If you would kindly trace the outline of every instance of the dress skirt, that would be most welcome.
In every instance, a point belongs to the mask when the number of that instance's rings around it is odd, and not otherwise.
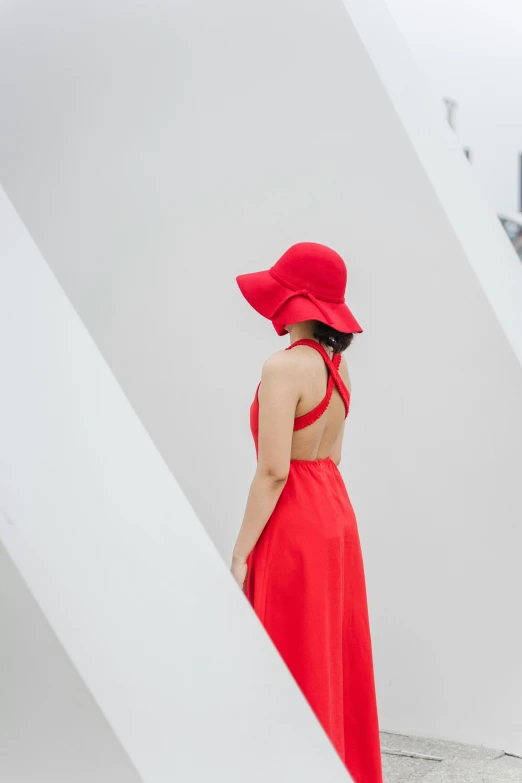
[[[364,570],[356,518],[342,476],[331,458],[313,460],[291,460],[288,479],[272,514],[249,557],[245,589],[246,595],[328,736],[356,783],[382,783],[379,734],[368,610]]]

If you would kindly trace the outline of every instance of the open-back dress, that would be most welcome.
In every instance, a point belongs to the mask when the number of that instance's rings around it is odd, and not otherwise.
[[[379,731],[365,577],[356,518],[340,471],[331,457],[312,460],[291,460],[288,478],[273,512],[247,559],[248,568],[244,589],[247,597],[352,777],[355,783],[382,783]],[[291,344],[287,350],[299,345],[308,345],[321,353],[329,371],[325,398],[310,412],[295,418],[294,431],[308,426],[326,412],[335,384],[343,400],[348,415],[350,395],[338,371],[342,354],[335,354],[332,361],[322,345],[315,340],[301,339]],[[258,386],[250,412],[250,422],[257,455],[258,451]]]

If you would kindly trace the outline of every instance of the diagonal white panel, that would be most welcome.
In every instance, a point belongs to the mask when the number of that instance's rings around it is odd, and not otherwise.
[[[0,536],[49,623],[144,781],[234,781],[292,777],[312,783],[324,776],[333,781],[346,781],[347,772],[244,596],[233,579],[70,304],[4,194],[0,190],[0,354],[4,371],[0,392]],[[11,675],[21,683],[24,663],[20,660]]]
[[[522,752],[520,655],[522,628],[515,621],[521,587],[522,370],[520,363],[520,267],[500,226],[475,186],[473,173],[444,122],[444,108],[431,98],[381,0],[270,0],[255,4],[239,0],[159,1],[69,3],[64,0],[24,0],[1,11],[0,88],[5,118],[0,127],[0,179],[224,558],[229,559],[255,463],[247,412],[266,354],[286,344],[240,299],[235,274],[268,266],[291,242],[307,239],[333,244],[349,261],[348,299],[366,331],[349,350],[354,393],[342,467],[359,520],[366,565],[382,728],[477,743]]]
[[[358,0],[343,0],[351,19],[383,83],[434,190],[448,217],[466,255],[518,359],[522,364],[522,266],[499,229],[499,222],[492,210],[485,210],[485,200],[479,189],[471,187],[470,167],[438,101],[434,91],[422,76],[385,3],[378,2],[362,3]]]
[[[68,657],[6,551],[0,542],[0,779],[9,783],[137,783],[142,782],[93,698]]]

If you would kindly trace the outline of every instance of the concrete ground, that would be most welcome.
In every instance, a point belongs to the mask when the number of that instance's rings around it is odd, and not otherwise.
[[[384,783],[474,783],[522,783],[522,758],[511,756],[502,751],[484,747],[463,745],[447,741],[427,739],[385,732],[381,732],[381,742],[384,778]]]

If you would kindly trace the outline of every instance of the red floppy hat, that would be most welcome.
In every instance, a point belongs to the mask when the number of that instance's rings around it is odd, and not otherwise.
[[[259,313],[271,321],[278,334],[282,335],[287,333],[284,325],[313,319],[318,320],[343,333],[361,333],[362,329],[345,303],[347,272],[345,263],[339,254],[327,246],[316,243],[305,242],[292,245],[270,269],[257,272],[238,275],[236,279],[242,293],[251,306]]]

